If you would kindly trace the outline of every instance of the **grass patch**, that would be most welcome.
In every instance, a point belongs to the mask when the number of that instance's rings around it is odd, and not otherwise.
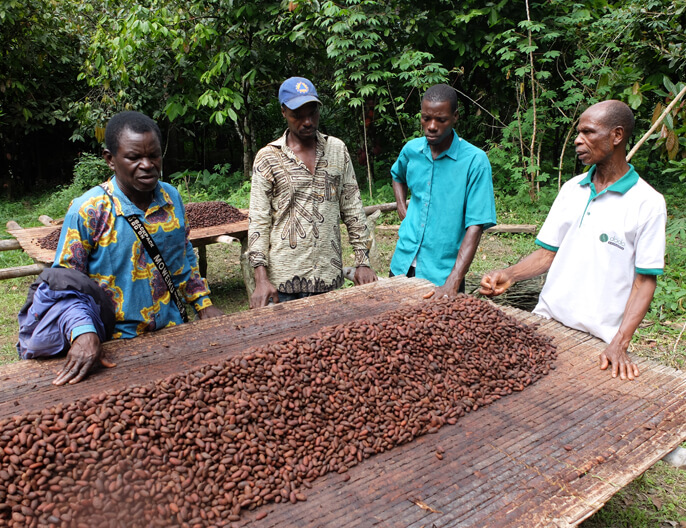
[[[4,308],[0,309],[0,364],[4,364],[10,362],[18,360],[15,344],[17,342],[18,330],[17,314],[21,307],[25,302],[29,285],[35,280],[35,277],[25,277],[17,279],[11,279],[0,281],[0,295],[3,300],[3,304]]]
[[[656,528],[669,527],[682,528],[686,523],[686,471],[675,469],[662,462],[658,462],[637,479],[614,495],[596,514],[584,522],[580,524],[580,528]]]
[[[676,320],[663,322],[645,320],[641,325],[631,345],[630,352],[683,371],[686,367],[686,316],[682,316]]]
[[[247,310],[250,306],[243,280],[239,262],[241,245],[237,243],[231,244],[215,244],[207,246],[207,253],[208,269],[206,278],[212,292],[211,299],[224,313],[232,313]]]

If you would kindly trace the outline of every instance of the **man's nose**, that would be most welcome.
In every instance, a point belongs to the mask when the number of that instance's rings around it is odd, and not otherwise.
[[[581,143],[581,135],[579,134],[575,137],[574,142],[575,143],[573,144],[578,145]]]
[[[437,129],[437,122],[434,120],[430,120],[427,125],[427,129],[432,130],[432,131]]]
[[[145,169],[149,169],[153,167],[154,165],[152,162],[151,158],[147,157],[142,157],[140,161],[140,164],[141,168]]]

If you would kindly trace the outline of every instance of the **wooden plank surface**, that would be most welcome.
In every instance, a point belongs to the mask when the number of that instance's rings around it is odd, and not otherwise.
[[[60,229],[60,226],[51,226],[47,227],[35,227],[23,229],[8,229],[8,233],[15,237],[21,248],[35,261],[39,263],[52,264],[54,260],[55,252],[56,251],[42,248],[39,244],[40,239],[50,234],[56,229]],[[247,236],[248,220],[227,224],[198,229],[192,229],[190,233],[190,238],[194,247],[203,246],[209,243],[214,243],[214,238],[220,235],[228,235],[240,239]],[[245,209],[241,211],[248,213]]]
[[[573,527],[596,511],[614,494],[686,438],[686,376],[681,372],[640,359],[641,376],[633,382],[616,380],[597,368],[597,356],[604,345],[590,336],[512,308],[504,308],[506,312],[552,336],[559,350],[555,371],[533,385],[460,419],[457,423],[365,461],[349,470],[350,480],[345,482],[341,474],[328,474],[316,480],[306,502],[267,505],[243,515],[240,526],[355,527]],[[6,366],[0,372],[0,418],[99,393],[145,383],[245,352],[248,348],[294,336],[311,334],[326,326],[424,302],[421,296],[433,287],[424,281],[400,277],[366,286],[172,328],[132,340],[106,344],[107,355],[119,366],[97,372],[81,384],[58,388],[49,385],[63,360],[21,362]],[[435,456],[438,446],[444,451],[442,461]],[[255,515],[267,512],[266,518],[256,522]]]
[[[39,244],[39,240],[49,235],[54,231],[61,228],[58,226],[45,226],[22,229],[7,229],[8,233],[13,236],[19,243],[22,249],[35,261],[39,263],[50,264],[54,261],[55,251],[43,249]]]

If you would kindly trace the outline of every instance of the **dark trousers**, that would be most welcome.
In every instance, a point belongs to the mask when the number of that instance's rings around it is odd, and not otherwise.
[[[409,278],[415,277],[416,266],[411,266],[405,275]],[[389,278],[394,277],[395,275],[389,268]]]
[[[415,277],[416,266],[411,266],[406,274],[405,274],[408,278]],[[458,289],[458,293],[465,293],[465,289],[466,285],[464,277]],[[389,268],[389,278],[395,276],[395,275]]]

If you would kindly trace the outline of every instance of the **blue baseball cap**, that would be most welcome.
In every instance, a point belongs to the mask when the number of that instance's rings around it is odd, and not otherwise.
[[[301,77],[291,77],[282,83],[279,90],[279,100],[280,104],[285,106],[292,110],[294,110],[309,102],[315,102],[322,104],[318,97],[315,87],[308,79]]]

